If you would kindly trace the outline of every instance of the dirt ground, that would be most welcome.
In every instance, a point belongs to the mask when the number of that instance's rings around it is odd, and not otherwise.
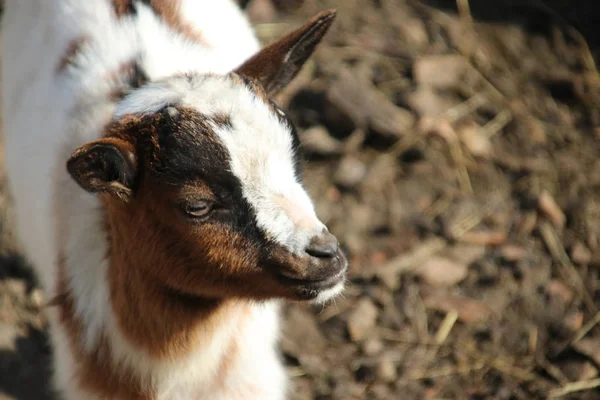
[[[286,307],[282,351],[295,385],[291,399],[535,399],[540,398],[600,399],[600,131],[600,76],[595,64],[600,60],[600,4],[594,1],[356,0],[252,0],[247,8],[262,40],[269,41],[322,9],[337,8],[339,16],[324,44],[291,87],[277,99],[297,122],[306,156],[305,181],[317,204],[318,213],[340,239],[351,260],[350,280],[344,298],[324,307],[312,308],[295,303]],[[45,301],[11,239],[8,194],[0,190],[0,208],[3,212],[0,253],[0,399],[50,399],[48,384],[49,347],[40,310]]]

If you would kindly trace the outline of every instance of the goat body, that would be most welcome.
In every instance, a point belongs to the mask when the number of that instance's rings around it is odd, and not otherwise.
[[[2,28],[2,107],[6,170],[15,206],[16,230],[24,251],[54,306],[47,309],[54,356],[55,387],[65,399],[283,399],[288,379],[276,351],[279,299],[325,301],[342,291],[347,264],[334,239],[315,215],[312,203],[302,187],[296,159],[297,136],[288,118],[269,98],[292,79],[328,29],[334,12],[321,13],[302,27],[262,50],[244,15],[231,0],[6,0]]]

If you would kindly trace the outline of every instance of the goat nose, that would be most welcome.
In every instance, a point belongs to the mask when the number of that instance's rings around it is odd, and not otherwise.
[[[339,246],[338,241],[335,236],[330,233],[325,231],[313,237],[310,242],[308,246],[305,250],[307,254],[314,257],[321,258],[332,258],[336,256]]]

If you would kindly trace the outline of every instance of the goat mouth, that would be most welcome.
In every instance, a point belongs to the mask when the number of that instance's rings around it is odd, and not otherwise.
[[[344,269],[331,276],[320,279],[308,279],[296,278],[279,274],[276,275],[279,282],[293,289],[297,297],[301,300],[312,300],[319,296],[320,293],[331,289],[344,283],[346,279],[346,269]]]

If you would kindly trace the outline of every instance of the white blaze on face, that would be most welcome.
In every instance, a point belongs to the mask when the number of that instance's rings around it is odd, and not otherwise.
[[[132,113],[153,113],[170,104],[192,107],[205,116],[224,115],[230,118],[231,126],[213,126],[214,130],[228,151],[231,160],[230,165],[231,171],[241,182],[243,195],[255,212],[258,226],[268,238],[284,246],[294,253],[302,254],[313,236],[321,232],[325,228],[315,213],[313,203],[295,175],[292,137],[288,127],[281,123],[275,112],[247,87],[226,76],[194,76],[171,78],[167,80],[150,84],[134,92],[122,102],[117,111],[117,116]]]
[[[287,126],[283,125],[274,113],[262,100],[258,99],[247,89],[234,88],[238,93],[242,91],[247,93],[240,94],[236,109],[231,112],[232,128],[215,127],[216,132],[227,148],[231,159],[231,171],[241,181],[243,194],[256,213],[257,225],[270,239],[283,245],[296,254],[302,254],[313,236],[321,232],[325,228],[315,214],[313,203],[295,175],[291,132]]]

